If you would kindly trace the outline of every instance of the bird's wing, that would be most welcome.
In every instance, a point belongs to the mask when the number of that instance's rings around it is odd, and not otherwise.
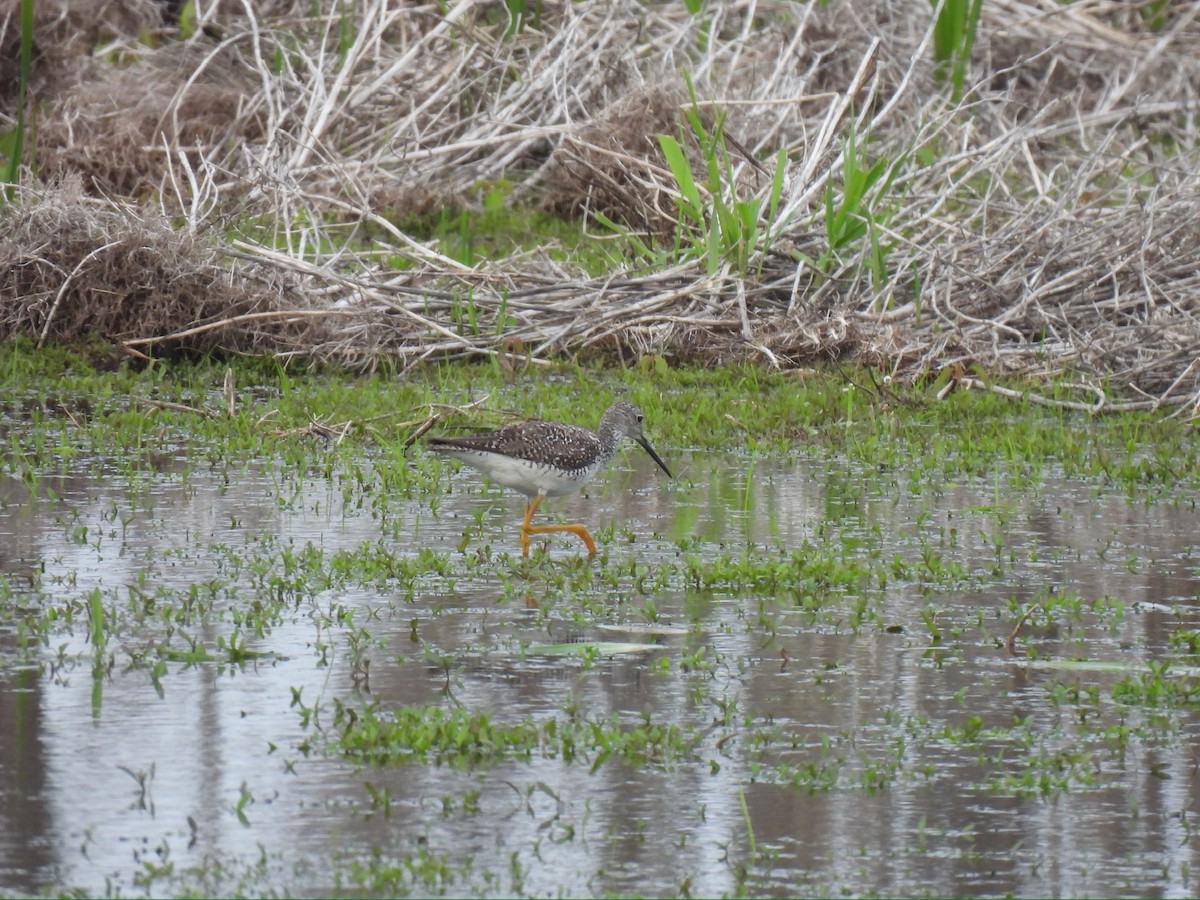
[[[600,452],[600,442],[594,433],[582,427],[564,423],[550,422],[526,422],[507,425],[495,431],[482,434],[448,438],[436,438],[430,442],[435,448],[439,446],[498,453],[517,458],[550,464],[565,470],[583,469],[593,462]]]

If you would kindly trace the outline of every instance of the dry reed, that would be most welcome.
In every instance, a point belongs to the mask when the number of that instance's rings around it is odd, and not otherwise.
[[[985,3],[963,101],[953,103],[932,59],[930,8],[891,0],[799,4],[753,0],[708,5],[695,17],[680,3],[543,1],[538,17],[510,23],[502,4],[462,0],[440,7],[369,0],[348,4],[199,0],[200,30],[182,40],[119,39],[118,63],[87,57],[40,109],[37,156],[47,180],[82,174],[89,197],[50,184],[30,188],[1,216],[9,250],[0,259],[0,299],[6,332],[70,336],[71,328],[95,327],[131,348],[196,345],[331,359],[356,367],[480,355],[657,354],[680,360],[758,360],[777,367],[853,357],[899,378],[920,378],[951,366],[965,385],[982,373],[1075,379],[1085,408],[1200,404],[1200,141],[1200,7],[1173,4],[1153,29],[1134,3],[1001,0]],[[582,217],[602,213],[668,249],[678,221],[677,190],[655,136],[672,132],[702,162],[686,121],[689,75],[707,122],[726,117],[732,197],[767,196],[775,150],[787,148],[787,166],[776,226],[744,270],[664,253],[591,278],[546,248],[467,265],[395,224],[426,211],[471,203],[478,186],[506,178],[518,184],[510,202]],[[191,244],[145,276],[159,313],[112,327],[60,307],[85,279],[95,304],[129,291],[102,287],[121,267],[98,264],[127,230],[166,234],[126,198],[152,198]],[[825,190],[841,196],[843,155],[852,132],[863,157],[887,160],[894,176],[870,207],[876,238],[832,247],[825,229]],[[88,239],[23,232],[29,244],[13,236],[47,203],[61,215],[66,201],[90,212]],[[52,51],[48,25],[42,56],[61,71],[68,51]],[[265,298],[270,271],[288,288]],[[881,252],[886,278],[868,265]],[[461,322],[469,302],[474,329]]]

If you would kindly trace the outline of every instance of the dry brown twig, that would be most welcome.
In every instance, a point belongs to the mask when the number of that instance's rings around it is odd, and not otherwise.
[[[1037,611],[1044,608],[1041,603],[1035,603],[1030,605],[1025,609],[1005,643],[1005,649],[1010,656],[1016,656],[1015,642],[1019,632],[1029,618]]]
[[[136,396],[132,398],[135,403],[162,409],[198,415],[205,418],[215,418],[216,414],[204,407],[192,407],[187,405],[154,398]]]

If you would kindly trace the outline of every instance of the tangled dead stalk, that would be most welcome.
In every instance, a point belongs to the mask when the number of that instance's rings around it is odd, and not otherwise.
[[[536,20],[510,21],[498,5],[462,0],[438,7],[362,0],[354,4],[200,0],[196,31],[182,36],[160,20],[158,41],[143,39],[158,7],[147,0],[100,24],[82,0],[39,3],[38,175],[0,215],[0,332],[46,340],[99,331],[135,353],[195,347],[327,359],[367,370],[381,362],[488,356],[539,362],[564,354],[661,355],[680,360],[755,360],[780,368],[851,357],[903,380],[952,369],[956,386],[992,388],[991,375],[1069,379],[1033,401],[1097,410],[1149,407],[1200,408],[1200,140],[1200,11],[1185,3],[1151,23],[1135,3],[998,0],[985,4],[962,101],[953,102],[930,52],[932,11],[894,0],[800,4],[754,0],[708,5],[695,17],[681,4],[546,2]],[[601,236],[600,215],[632,233],[604,276],[589,275],[553,242],[467,265],[405,226],[434,210],[476,206],[482,185],[513,182],[509,204],[581,217]],[[705,208],[764,200],[748,266],[674,249],[691,226],[657,135],[674,135],[701,176],[709,158],[688,112],[707,130],[722,129],[720,184],[700,179]],[[844,203],[853,166],[881,162],[886,173],[849,218],[867,230],[831,234],[826,205]],[[775,219],[765,221],[777,150],[787,152]],[[0,0],[0,59],[12,44],[15,0]]]

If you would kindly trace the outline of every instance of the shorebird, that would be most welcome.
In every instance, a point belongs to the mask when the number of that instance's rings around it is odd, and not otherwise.
[[[598,548],[584,524],[532,525],[531,521],[544,497],[568,495],[589,483],[614,455],[624,438],[628,437],[639,443],[669,478],[673,476],[643,434],[643,413],[629,402],[620,401],[611,405],[603,415],[597,433],[575,424],[536,420],[511,424],[494,431],[470,436],[429,439],[428,445],[432,450],[458,459],[485,473],[494,481],[520,492],[528,498],[521,528],[522,556],[528,556],[531,535],[571,531],[583,541],[590,554],[595,554]]]

